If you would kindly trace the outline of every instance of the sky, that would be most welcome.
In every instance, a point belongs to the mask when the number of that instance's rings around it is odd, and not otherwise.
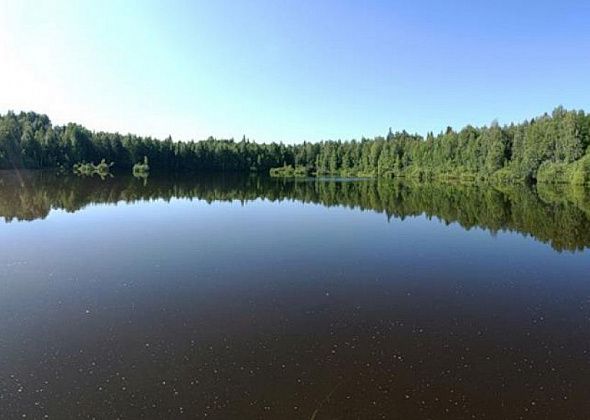
[[[590,2],[586,0],[410,1],[207,0],[168,1],[28,1],[0,0],[0,112],[25,110],[48,114],[55,125],[75,121],[93,130],[165,137],[170,135],[177,140],[203,139],[209,136],[238,139],[245,135],[252,140],[293,142],[359,138],[386,134],[389,129],[421,133],[442,131],[445,127],[517,122],[550,111],[558,105],[590,111]]]

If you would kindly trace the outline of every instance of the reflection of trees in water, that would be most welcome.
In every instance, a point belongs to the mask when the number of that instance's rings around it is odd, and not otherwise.
[[[480,227],[493,232],[508,230],[530,235],[558,250],[580,250],[590,246],[590,193],[580,187],[556,187],[539,186],[538,191],[525,186],[495,187],[432,183],[406,183],[381,180],[362,181],[306,180],[295,181],[252,176],[210,175],[187,178],[179,177],[151,178],[147,181],[130,177],[118,177],[107,179],[61,176],[39,172],[5,172],[0,175],[0,216],[7,220],[32,220],[46,217],[53,208],[74,212],[90,204],[101,203],[132,202],[142,200],[192,198],[210,202],[234,200],[245,202],[260,198],[273,201],[293,200],[330,206],[341,206],[384,213],[389,217],[402,218],[424,214],[429,217],[435,217],[447,223],[457,222],[464,228]]]

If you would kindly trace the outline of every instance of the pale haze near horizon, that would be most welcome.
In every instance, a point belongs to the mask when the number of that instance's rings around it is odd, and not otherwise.
[[[482,125],[496,119],[503,123],[517,122],[550,111],[557,105],[588,110],[590,62],[590,5],[583,1],[547,2],[543,1],[497,2],[491,5],[465,1],[369,2],[304,1],[130,2],[0,1],[0,111],[33,111],[47,114],[56,125],[74,121],[96,131],[110,131],[184,140],[249,136],[252,140],[293,142],[368,137],[385,134],[388,128],[413,132],[441,131],[448,125],[459,128],[467,124]]]

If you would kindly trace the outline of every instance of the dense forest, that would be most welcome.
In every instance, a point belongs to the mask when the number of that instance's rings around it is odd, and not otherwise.
[[[424,215],[437,218],[446,223],[458,223],[466,229],[478,227],[494,233],[505,230],[519,232],[551,245],[555,249],[573,251],[590,247],[590,191],[583,187],[572,185],[506,185],[499,187],[484,185],[466,185],[459,183],[429,183],[382,179],[345,182],[331,180],[291,180],[257,176],[243,176],[235,174],[192,176],[157,176],[141,179],[126,175],[103,179],[56,174],[45,171],[11,171],[0,174],[0,217],[6,221],[44,219],[52,209],[63,209],[73,213],[91,204],[102,203],[134,202],[146,200],[182,198],[204,200],[208,202],[227,201],[239,201],[243,204],[261,198],[271,201],[294,200],[299,202],[352,208],[383,213],[389,219]]]
[[[47,116],[31,112],[17,114],[10,112],[0,117],[0,169],[25,168],[33,169],[58,168],[68,171],[85,163],[100,162],[117,170],[130,171],[136,164],[136,170],[146,170],[148,161],[150,170],[156,172],[255,172],[283,176],[299,176],[320,175],[378,177],[390,178],[401,177],[423,180],[440,178],[467,181],[489,180],[503,183],[524,182],[590,184],[590,116],[581,111],[569,110],[559,107],[551,113],[516,124],[502,126],[494,122],[488,126],[480,127],[467,126],[458,131],[450,127],[438,134],[428,133],[426,137],[404,131],[394,132],[390,129],[386,136],[373,138],[347,141],[327,141],[289,145],[281,143],[260,144],[244,138],[240,141],[209,138],[202,141],[173,141],[170,137],[164,140],[115,133],[93,132],[77,124],[71,123],[64,126],[53,126]]]

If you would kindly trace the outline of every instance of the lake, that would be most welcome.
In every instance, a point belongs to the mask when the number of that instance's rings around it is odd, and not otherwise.
[[[109,418],[329,419],[548,418],[590,418],[590,193],[584,189],[512,186],[502,188],[363,180],[287,180],[250,176],[204,176],[137,179],[119,176],[103,180],[29,172],[0,174],[0,418]]]

